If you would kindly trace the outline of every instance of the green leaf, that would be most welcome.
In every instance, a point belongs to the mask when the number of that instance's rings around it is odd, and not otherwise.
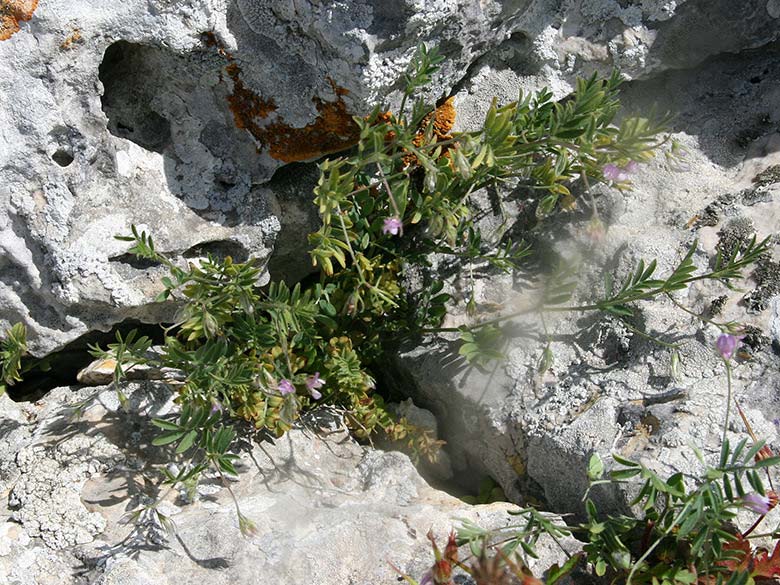
[[[597,576],[602,577],[606,574],[607,564],[604,558],[599,557],[595,564],[595,572]]]
[[[601,478],[604,472],[604,465],[598,453],[594,452],[591,456],[589,460],[588,469],[587,473],[590,480],[596,480]]]
[[[230,459],[225,457],[220,457],[217,461],[218,466],[224,471],[234,476],[238,476],[238,472],[233,465]]]
[[[190,430],[184,437],[179,444],[176,449],[176,453],[179,454],[183,453],[189,449],[193,444],[198,434],[196,430]]]
[[[557,563],[552,565],[547,572],[546,577],[546,585],[555,585],[564,577],[570,574],[583,558],[583,553],[579,553],[572,555],[560,568]]]
[[[175,432],[167,433],[160,435],[156,437],[152,440],[152,445],[157,446],[163,446],[179,440],[186,433],[179,431],[181,432]]]
[[[181,429],[181,428],[178,424],[161,419],[157,418],[152,419],[152,424],[164,430],[177,431]]]
[[[621,456],[615,453],[612,453],[613,460],[621,465],[628,467],[634,467],[639,468],[640,464],[632,461]]]
[[[641,473],[640,469],[633,468],[631,469],[619,470],[615,470],[611,471],[609,475],[613,480],[618,481],[622,481],[628,479],[637,475]]]

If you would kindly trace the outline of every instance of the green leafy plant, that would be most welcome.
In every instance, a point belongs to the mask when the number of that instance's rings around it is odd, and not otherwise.
[[[4,338],[0,343],[0,395],[6,391],[7,387],[16,383],[22,381],[22,358],[27,352],[26,327],[20,323],[13,326],[6,331]]]
[[[448,548],[443,562],[434,540],[435,563],[420,583],[452,585],[454,570],[459,568],[473,577],[478,585],[541,585],[543,581],[528,570],[529,559],[538,557],[536,549],[540,538],[547,537],[557,543],[568,558],[566,562],[549,568],[544,582],[550,585],[577,569],[587,569],[613,583],[667,585],[737,585],[773,583],[780,577],[780,534],[751,535],[763,518],[778,502],[778,495],[772,490],[765,490],[762,473],[772,482],[771,472],[780,464],[780,459],[761,441],[750,444],[746,437],[733,448],[724,440],[717,465],[708,466],[702,453],[696,449],[696,456],[705,468],[697,477],[685,478],[681,472],[664,479],[643,463],[612,455],[617,466],[606,474],[603,462],[597,454],[592,455],[587,470],[592,484],[585,495],[587,522],[569,526],[560,518],[529,507],[508,512],[519,520],[499,529],[487,530],[472,521],[460,520],[456,538]],[[588,495],[592,487],[603,484],[629,484],[638,479],[640,483],[630,504],[639,512],[635,515],[602,515]],[[741,533],[734,525],[739,509],[746,509],[760,516],[752,526]],[[576,535],[584,544],[580,552],[571,555],[562,544],[560,539]],[[773,551],[751,545],[749,539],[756,536],[771,537],[777,541]],[[457,546],[468,545],[473,563],[469,566],[458,560]],[[418,584],[411,576],[404,576],[409,583]]]
[[[499,501],[506,501],[507,499],[503,490],[491,477],[487,476],[480,482],[478,494],[476,496],[466,495],[461,498],[463,501],[472,504],[487,504]]]
[[[0,341],[0,396],[7,392],[9,387],[23,381],[23,377],[31,371],[36,370],[42,372],[51,370],[48,358],[38,359],[31,358],[28,354],[27,339],[27,330],[23,323],[18,323],[7,329]]]
[[[224,418],[241,419],[277,436],[289,430],[302,411],[319,402],[340,406],[355,436],[368,440],[378,431],[407,444],[414,455],[434,456],[441,443],[404,419],[396,420],[385,406],[373,373],[401,339],[413,339],[421,334],[454,331],[462,336],[460,355],[479,368],[502,357],[502,324],[519,314],[512,313],[486,320],[477,317],[473,291],[475,265],[483,264],[498,272],[512,273],[540,251],[507,235],[514,218],[504,217],[503,228],[490,236],[480,230],[474,213],[477,193],[488,187],[512,186],[507,196],[529,198],[539,222],[560,209],[570,209],[581,195],[592,199],[591,186],[599,181],[627,189],[629,169],[650,160],[667,139],[662,136],[665,120],[629,116],[616,125],[620,77],[580,79],[572,95],[558,103],[547,89],[505,105],[492,102],[480,130],[452,133],[455,111],[452,97],[436,107],[420,96],[443,60],[436,49],[422,46],[410,64],[400,105],[396,114],[378,106],[366,118],[354,118],[360,133],[358,144],[343,156],[322,160],[314,198],[322,226],[309,236],[311,258],[320,280],[292,285],[279,282],[258,286],[262,268],[254,261],[240,262],[212,257],[180,264],[157,251],[152,236],[132,226],[130,234],[119,237],[137,257],[164,265],[169,271],[157,300],[179,303],[179,311],[160,348],[152,353],[150,339],[131,333],[105,348],[92,347],[94,356],[115,359],[114,382],[124,404],[121,384],[128,369],[142,365],[179,370],[181,381],[171,387],[182,410],[178,421],[155,420],[161,432],[155,443],[172,447],[172,457],[183,461],[178,474],[165,474],[167,484],[191,486],[206,469],[233,474],[230,443],[234,435],[224,424]],[[605,298],[582,306],[567,306],[576,288],[576,265],[562,261],[556,271],[540,276],[541,301],[527,311],[602,311],[626,318],[631,312],[630,304],[659,297],[703,278],[730,280],[767,248],[767,242],[754,243],[719,260],[710,272],[695,277],[691,260],[694,246],[673,274],[662,281],[654,277],[656,263],[640,264],[617,292],[608,284]],[[441,327],[453,299],[442,280],[426,276],[432,255],[449,258],[471,281],[471,296],[463,300],[475,323],[457,328]],[[16,336],[4,344],[3,376],[8,384],[18,379],[18,357],[23,350]],[[549,340],[539,369],[549,367],[553,359]],[[422,286],[409,286],[409,275],[424,274]],[[251,533],[251,522],[238,512],[241,526]]]
[[[700,451],[695,453],[706,470],[687,487],[682,472],[664,479],[643,464],[612,455],[619,468],[610,472],[607,479],[603,479],[603,466],[596,455],[592,456],[589,474],[594,485],[606,482],[625,482],[634,477],[641,479],[641,486],[631,505],[640,507],[642,514],[637,516],[600,517],[592,500],[585,501],[589,521],[580,528],[587,531],[585,551],[598,576],[623,574],[627,583],[659,583],[663,584],[732,582],[736,569],[744,560],[735,544],[747,538],[749,532],[739,533],[731,524],[739,508],[757,509],[755,502],[762,502],[767,495],[760,474],[772,468],[780,464],[780,456],[756,457],[766,447],[762,441],[748,446],[748,439],[743,439],[732,449],[728,440],[724,440],[717,465],[709,467]],[[767,497],[763,514],[771,508]],[[775,504],[778,497],[770,492]],[[775,574],[780,575],[780,563]]]
[[[475,577],[478,584],[542,584],[541,580],[526,570],[528,559],[537,557],[536,547],[542,535],[551,538],[569,558],[563,566],[554,565],[547,573],[547,585],[576,569],[587,570],[612,583],[666,585],[748,585],[775,583],[780,579],[780,534],[776,529],[766,534],[754,534],[755,530],[780,500],[773,484],[773,473],[780,465],[780,459],[765,442],[757,439],[742,409],[736,406],[748,435],[733,446],[726,435],[730,397],[729,391],[721,450],[716,464],[709,463],[699,449],[693,450],[704,471],[695,475],[678,472],[664,478],[645,464],[613,454],[614,467],[609,471],[597,452],[590,457],[587,472],[591,484],[583,497],[587,521],[577,525],[563,523],[563,518],[553,516],[530,507],[509,512],[522,520],[494,530],[485,530],[472,521],[462,520],[457,532],[457,545],[468,544],[479,569],[474,571],[458,562],[450,562]],[[621,486],[624,492],[636,494],[629,503],[632,515],[601,514],[590,495],[594,486]],[[739,345],[739,338],[723,333],[715,345],[729,373],[731,360]],[[758,516],[752,526],[742,531],[735,525],[739,510],[747,510]],[[561,538],[575,535],[583,544],[581,552],[572,555],[561,544]],[[452,585],[452,571],[437,573],[435,563],[429,583]],[[773,551],[751,544],[750,540],[757,537],[774,539]],[[763,475],[771,488],[766,490]]]

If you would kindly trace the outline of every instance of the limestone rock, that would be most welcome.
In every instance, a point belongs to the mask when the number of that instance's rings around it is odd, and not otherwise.
[[[50,548],[57,549],[89,542],[105,528],[105,520],[97,513],[89,512],[81,505],[79,494],[85,480],[97,473],[111,470],[125,456],[116,447],[107,442],[100,434],[93,437],[75,437],[66,439],[52,448],[48,448],[36,445],[24,448],[17,453],[16,462],[21,474],[10,493],[9,504],[13,510],[12,519],[23,524],[29,535],[40,537]]]
[[[33,440],[13,454],[0,454],[20,469],[9,499],[12,523],[0,524],[0,574],[14,584],[35,585],[53,582],[44,569],[54,570],[64,584],[84,579],[100,584],[256,583],[258,579],[288,585],[309,582],[315,574],[318,585],[393,583],[398,577],[387,561],[419,579],[430,566],[433,559],[426,534],[430,528],[441,541],[459,518],[469,518],[488,528],[505,526],[514,520],[506,512],[513,507],[505,503],[474,507],[431,487],[419,476],[406,455],[378,451],[358,445],[345,431],[339,413],[325,409],[312,412],[299,427],[278,439],[255,443],[249,434],[239,444],[239,477],[228,481],[242,512],[257,525],[257,535],[247,539],[239,533],[234,502],[217,474],[207,474],[193,501],[183,493],[161,493],[155,466],[165,461],[163,449],[149,446],[155,432],[149,417],[172,413],[169,391],[151,381],[128,385],[128,410],[122,410],[111,388],[56,389],[36,404],[37,420],[29,423]],[[126,515],[158,497],[162,498],[158,508],[175,522],[176,536],[169,536],[156,521],[125,524]],[[543,538],[539,545],[540,558],[531,565],[539,573],[566,557],[552,540]],[[570,553],[579,545],[574,539],[564,539],[563,544]],[[81,405],[80,417],[72,417],[75,405]]]
[[[446,59],[429,92],[432,97],[458,91],[485,69],[485,87],[506,88],[514,98],[518,86],[548,84],[563,96],[575,76],[618,66],[629,78],[697,63],[710,55],[759,46],[777,37],[777,9],[774,0],[723,1],[699,0],[580,0],[576,2],[441,0],[435,2],[367,0],[348,2],[301,0],[199,0],[183,3],[166,0],[128,0],[119,9],[98,0],[53,0],[18,14],[12,36],[0,42],[0,81],[4,98],[0,107],[0,251],[0,328],[21,320],[29,326],[33,354],[48,354],[90,330],[105,330],[125,318],[152,322],[171,319],[173,307],[154,303],[161,271],[135,262],[125,254],[127,245],[112,238],[135,224],[154,235],[159,249],[181,262],[207,253],[267,259],[280,224],[276,211],[295,217],[297,203],[282,205],[265,184],[282,163],[315,158],[354,142],[353,114],[361,115],[380,100],[397,101],[399,81],[418,43],[438,45]],[[302,264],[279,274],[293,279],[306,273],[305,243],[296,232],[295,244],[285,243],[282,255]]]
[[[399,390],[436,415],[456,476],[475,485],[484,476],[492,476],[512,499],[541,498],[557,512],[581,512],[581,496],[587,484],[586,470],[590,454],[597,451],[607,462],[612,451],[640,459],[666,473],[697,468],[690,444],[696,444],[707,453],[717,452],[726,408],[725,371],[713,345],[720,331],[702,324],[664,299],[638,304],[634,324],[667,342],[680,345],[679,379],[672,378],[669,350],[645,339],[617,320],[587,313],[551,314],[545,319],[556,361],[542,377],[537,370],[544,344],[539,318],[517,319],[504,351],[508,360],[483,369],[468,366],[458,354],[457,335],[444,335],[418,347],[407,347],[386,379],[398,381]],[[587,228],[592,212],[590,206],[550,219],[536,236],[567,257],[579,259],[586,266],[579,273],[581,295],[572,304],[588,304],[603,290],[605,271],[619,284],[640,259],[658,261],[657,275],[668,275],[697,238],[698,247],[693,259],[700,271],[711,266],[717,250],[756,236],[772,238],[771,254],[760,261],[736,293],[714,283],[698,283],[673,299],[703,316],[716,306],[718,322],[738,321],[754,328],[735,368],[734,392],[757,434],[771,442],[777,438],[775,402],[780,391],[780,356],[767,337],[777,332],[776,304],[780,233],[780,186],[774,177],[777,153],[772,147],[780,118],[776,94],[780,49],[776,46],[711,60],[692,70],[666,73],[654,79],[626,83],[622,98],[629,111],[645,114],[653,103],[665,103],[675,115],[671,132],[687,152],[683,166],[667,165],[662,158],[639,169],[631,192],[597,191],[596,208],[607,232],[596,240]],[[498,276],[475,286],[482,318],[492,318],[535,301],[529,292]],[[497,86],[480,86],[492,73],[479,69],[457,98],[471,116],[462,122],[468,128],[480,122],[477,107]],[[625,512],[626,496],[616,491],[601,490],[593,493],[607,509]],[[746,435],[738,416],[730,417],[734,442]],[[445,325],[457,326],[469,319],[456,308]],[[471,287],[451,279],[448,291],[455,296]],[[511,212],[514,201],[511,196],[505,206]]]

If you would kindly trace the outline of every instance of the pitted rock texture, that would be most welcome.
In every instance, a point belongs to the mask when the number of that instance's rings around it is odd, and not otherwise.
[[[512,499],[539,498],[557,512],[581,512],[589,456],[598,451],[607,462],[612,451],[638,459],[666,474],[699,469],[691,443],[713,457],[719,450],[727,393],[725,370],[714,344],[721,331],[676,308],[668,298],[636,304],[636,317],[627,324],[605,316],[581,312],[547,315],[546,324],[555,360],[544,376],[537,372],[545,337],[538,317],[518,318],[504,351],[508,359],[482,370],[468,366],[457,354],[457,335],[445,336],[403,351],[396,370],[387,376],[424,408],[436,414],[457,477],[477,481],[486,475],[495,478]],[[674,115],[670,134],[687,151],[682,164],[668,164],[662,155],[633,175],[634,189],[624,193],[601,187],[596,192],[596,210],[605,230],[593,237],[591,204],[581,201],[575,211],[552,218],[527,237],[539,238],[567,258],[580,262],[580,295],[572,305],[592,303],[603,291],[605,272],[620,284],[640,259],[658,261],[657,275],[668,276],[695,240],[699,241],[693,259],[700,272],[713,267],[715,254],[753,236],[770,238],[770,253],[747,272],[749,278],[733,291],[718,283],[697,283],[671,297],[697,314],[722,323],[734,320],[751,327],[742,352],[733,365],[735,395],[757,435],[776,445],[779,429],[774,425],[780,394],[776,279],[780,257],[780,182],[777,176],[780,109],[778,98],[780,48],[776,43],[762,49],[712,58],[691,70],[667,72],[657,78],[626,83],[622,96],[624,105],[634,114],[646,114],[653,104],[664,104]],[[494,318],[534,302],[525,280],[498,276],[479,280],[474,288],[481,319]],[[459,123],[470,129],[479,125],[486,96],[498,93],[505,103],[511,100],[511,82],[484,68],[457,94],[456,105],[468,113]],[[670,351],[631,330],[644,329],[664,342],[678,344],[681,358],[677,380],[672,376]],[[605,508],[625,512],[628,499],[616,490],[593,492]],[[732,443],[748,435],[733,407],[729,430]],[[505,208],[513,212],[525,202],[523,191],[506,193]],[[460,300],[471,286],[456,279],[448,291]],[[458,326],[469,319],[456,309],[444,326]],[[544,76],[539,72],[524,79],[529,89]],[[446,274],[434,258],[433,279]]]
[[[28,535],[41,538],[48,547],[55,549],[91,542],[94,536],[105,530],[105,521],[98,512],[89,512],[78,499],[84,482],[95,474],[108,471],[125,458],[124,454],[99,434],[91,437],[74,437],[66,439],[52,447],[37,445],[27,447],[17,452],[16,463],[21,474],[10,493],[9,504],[13,511],[11,518],[23,525]]]
[[[193,500],[184,492],[160,493],[158,465],[166,462],[166,450],[149,444],[156,431],[150,421],[152,416],[166,417],[173,410],[170,393],[157,383],[132,383],[126,390],[130,402],[127,411],[122,410],[111,387],[75,390],[60,387],[24,410],[36,415],[30,425],[34,441],[14,454],[0,454],[19,467],[20,475],[13,482],[10,509],[0,511],[9,521],[0,524],[0,578],[11,584],[88,583],[133,585],[199,583],[250,585],[262,580],[287,585],[310,582],[314,574],[319,585],[394,583],[398,577],[387,561],[419,579],[434,561],[426,534],[430,528],[442,540],[458,518],[469,518],[488,528],[504,526],[516,520],[506,512],[513,507],[505,503],[474,507],[429,486],[418,474],[406,455],[379,451],[358,445],[345,431],[340,413],[323,408],[307,416],[302,425],[279,439],[255,441],[249,430],[238,444],[239,477],[228,481],[242,512],[257,525],[257,534],[250,539],[240,536],[234,503],[217,474],[207,472]],[[151,521],[137,524],[120,522],[127,514],[163,496],[158,509],[170,517],[176,525],[176,536],[166,536],[158,523]],[[540,559],[532,561],[532,569],[539,573],[566,557],[551,539],[539,540]],[[79,419],[72,419],[72,407],[90,399]],[[577,541],[565,538],[562,543],[569,553],[577,549]],[[59,581],[53,581],[49,571],[56,571]],[[0,396],[0,408],[9,398]]]
[[[377,101],[398,101],[401,76],[420,41],[438,46],[446,59],[429,92],[432,98],[458,91],[484,67],[508,59],[503,70],[487,77],[519,86],[531,66],[537,79],[564,95],[575,76],[618,66],[629,78],[696,63],[710,55],[762,45],[778,35],[775,1],[716,2],[671,0],[580,0],[575,2],[444,0],[421,2],[277,0],[131,0],[111,7],[99,0],[43,2],[12,37],[0,42],[0,134],[0,328],[21,320],[29,326],[32,353],[42,356],[93,329],[105,330],[123,319],[170,320],[172,308],[154,303],[160,272],[131,261],[114,235],[135,224],[153,234],[160,249],[180,261],[209,252],[267,259],[280,223],[274,212],[287,210],[264,185],[283,162],[318,156],[350,142],[349,115],[366,113]],[[300,206],[308,206],[308,196],[301,195]]]

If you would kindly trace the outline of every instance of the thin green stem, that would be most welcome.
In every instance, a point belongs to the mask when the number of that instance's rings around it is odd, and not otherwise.
[[[726,368],[727,382],[727,395],[725,419],[722,436],[722,445],[726,440],[729,421],[730,410],[732,391],[732,386],[731,367],[729,362],[727,359],[723,359]]]
[[[411,94],[410,94],[409,90],[405,91],[404,92],[401,103],[399,107],[398,117],[398,121],[403,119],[406,103]]]
[[[399,219],[401,224],[400,227],[399,235],[403,237],[403,218],[402,218],[396,201],[391,189],[388,181],[384,173],[380,163],[377,163],[377,168],[382,181],[389,198],[392,207],[394,211],[395,216]]]
[[[662,340],[628,324],[626,321],[621,319],[621,323],[627,328],[634,333],[659,345],[672,349],[678,349],[681,347],[679,345],[662,341]]]
[[[351,244],[351,240],[343,217],[344,214],[339,205],[337,203],[336,208],[340,223],[341,228],[344,236],[344,240],[348,248],[349,253],[355,267],[356,268],[362,285],[366,282],[360,266],[357,261],[356,256]]]
[[[639,568],[649,556],[661,543],[677,526],[680,518],[682,518],[687,512],[692,502],[688,501],[678,514],[675,520],[671,522],[668,528],[664,532],[661,538],[657,539],[632,566],[631,570],[626,580],[626,585],[631,585],[633,577]]]
[[[729,331],[729,327],[727,323],[723,323],[714,321],[696,313],[683,305],[674,299],[668,291],[665,296],[678,308],[706,324],[709,324],[718,327],[722,331]]]

